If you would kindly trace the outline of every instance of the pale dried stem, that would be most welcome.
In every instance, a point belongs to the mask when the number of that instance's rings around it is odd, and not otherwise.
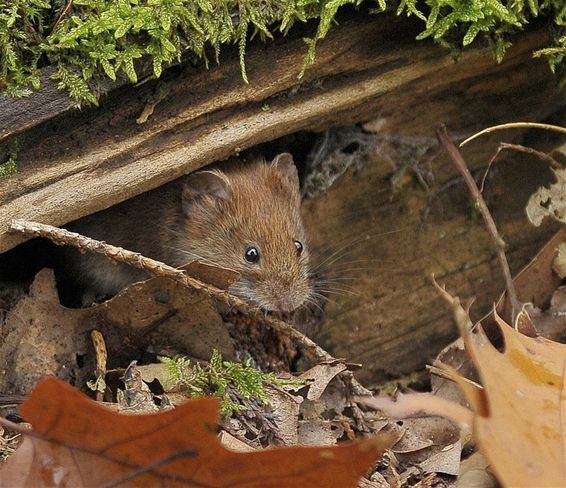
[[[83,252],[92,252],[103,255],[113,261],[127,264],[145,271],[152,276],[166,277],[184,286],[200,291],[225,304],[247,315],[253,316],[257,320],[300,345],[313,359],[321,361],[336,361],[335,358],[291,325],[274,317],[258,312],[257,307],[252,307],[241,299],[225,291],[200,281],[188,275],[183,271],[174,268],[163,263],[146,257],[140,254],[93,239],[70,231],[45,224],[17,219],[11,222],[10,231],[19,232],[31,237],[43,237],[49,239],[58,245],[67,245],[77,248]],[[345,371],[343,375],[350,380],[355,394],[362,395],[368,391],[355,380],[350,371]]]
[[[519,128],[530,128],[541,129],[561,133],[566,135],[566,128],[564,127],[541,123],[527,122],[516,122],[512,123],[503,124],[486,128],[462,141],[459,145],[459,147],[463,147],[464,145],[481,136],[498,130],[510,129]]]
[[[441,368],[434,364],[432,365],[426,365],[426,370],[438,377],[454,382],[454,371],[449,370]],[[463,376],[460,376],[460,380],[478,389],[483,389],[482,385],[478,383]]]

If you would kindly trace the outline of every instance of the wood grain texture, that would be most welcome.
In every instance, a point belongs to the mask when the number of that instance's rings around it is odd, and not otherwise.
[[[311,234],[310,245],[317,264],[330,257],[333,262],[322,275],[329,281],[325,288],[337,288],[325,310],[325,320],[314,340],[335,356],[364,364],[355,376],[366,386],[416,371],[433,361],[439,351],[457,337],[458,333],[451,311],[432,285],[432,276],[450,292],[465,301],[475,298],[471,314],[476,321],[496,302],[505,285],[495,251],[480,217],[474,211],[466,187],[446,158],[440,157],[434,163],[433,168],[437,181],[429,194],[410,180],[399,194],[393,194],[390,181],[395,169],[377,154],[365,160],[361,168],[346,175],[321,197],[304,202],[305,223]],[[524,207],[531,193],[552,177],[546,165],[534,159],[512,153],[497,163],[485,193],[488,205],[507,244],[506,253],[513,273],[527,264],[557,228],[553,224],[534,229],[526,219]],[[478,152],[465,152],[469,163],[486,163],[490,157],[480,158]],[[491,141],[483,144],[486,153],[493,151],[497,145]],[[540,139],[532,142],[535,147],[542,147]],[[428,197],[443,188],[433,201]]]
[[[519,39],[503,65],[494,65],[490,52],[485,49],[470,50],[456,64],[441,47],[412,41],[416,25],[403,19],[380,21],[362,16],[344,22],[318,48],[317,61],[302,80],[297,79],[305,50],[301,37],[279,40],[267,46],[257,44],[251,47],[246,59],[250,80],[249,86],[241,81],[238,60],[234,57],[223,60],[221,65],[208,71],[178,70],[161,81],[148,83],[136,88],[120,88],[104,99],[100,108],[69,112],[66,104],[53,101],[54,118],[22,134],[18,174],[0,180],[0,253],[23,241],[21,237],[7,232],[10,219],[19,218],[59,225],[102,209],[153,188],[213,161],[224,159],[246,148],[300,130],[315,130],[366,119],[382,113],[388,130],[405,130],[417,121],[420,100],[440,91],[476,93],[481,102],[472,108],[461,106],[451,97],[446,106],[439,100],[433,118],[458,109],[461,115],[458,128],[478,127],[492,119],[482,109],[487,93],[494,98],[510,88],[529,93],[532,102],[522,113],[538,116],[548,112],[550,102],[541,95],[541,84],[548,86],[552,83],[543,66],[530,60],[532,50],[545,44],[545,36],[537,32],[527,33]],[[135,121],[146,104],[156,97],[156,93],[165,93],[148,122],[139,126]],[[514,77],[519,66],[535,64],[538,71],[528,77]],[[503,118],[510,112],[502,110],[497,119]],[[531,95],[534,86],[539,90]],[[407,118],[407,111],[415,111]]]

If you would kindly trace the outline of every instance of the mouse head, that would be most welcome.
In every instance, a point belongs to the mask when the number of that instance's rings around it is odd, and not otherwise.
[[[184,233],[187,237],[182,245],[189,255],[206,263],[232,269],[240,273],[241,278],[229,288],[230,292],[265,310],[284,312],[292,311],[307,301],[311,293],[308,264],[308,247],[300,213],[300,199],[298,174],[291,155],[283,152],[268,163],[259,160],[249,164],[234,164],[225,170],[208,170],[195,173],[187,178],[183,188],[183,211],[186,217]]]

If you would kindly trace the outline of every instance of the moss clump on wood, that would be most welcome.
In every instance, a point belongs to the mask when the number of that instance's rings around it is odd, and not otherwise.
[[[8,160],[3,163],[0,164],[0,178],[7,176],[9,176],[17,173],[17,161],[14,157],[10,157]]]
[[[17,137],[8,144],[7,150],[7,155],[3,158],[0,159],[0,178],[10,176],[16,174],[18,171],[18,155],[20,148],[20,141]]]
[[[246,80],[244,60],[247,41],[250,35],[257,34],[264,39],[271,38],[276,31],[286,32],[297,22],[319,19],[318,29],[312,38],[306,40],[308,45],[304,68],[314,61],[317,42],[326,36],[340,7],[347,5],[369,5],[371,14],[394,10],[398,15],[416,16],[424,22],[424,29],[417,39],[431,38],[454,51],[464,48],[481,34],[493,47],[496,59],[500,61],[510,44],[509,36],[525,27],[532,19],[543,15],[552,20],[553,40],[549,47],[536,52],[535,56],[547,56],[552,69],[562,65],[566,54],[566,2],[560,0],[288,0],[119,0],[0,0],[0,91],[13,96],[26,96],[40,86],[39,69],[48,64],[53,65],[60,89],[66,89],[76,101],[97,102],[97,88],[104,77],[114,80],[119,75],[124,75],[132,82],[138,81],[139,64],[150,63],[154,77],[159,77],[165,67],[179,60],[182,55],[189,54],[208,63],[206,47],[217,56],[222,45],[238,43],[243,76]]]

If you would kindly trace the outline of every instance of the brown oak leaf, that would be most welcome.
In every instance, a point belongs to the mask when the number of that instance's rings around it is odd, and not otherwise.
[[[277,448],[246,453],[233,452],[222,446],[215,431],[219,420],[218,402],[211,398],[192,400],[172,410],[146,415],[126,415],[116,413],[89,399],[83,394],[59,380],[48,378],[38,385],[21,407],[21,415],[33,425],[33,430],[0,471],[0,486],[19,486],[96,487],[127,486],[268,488],[303,487],[355,487],[360,478],[389,445],[391,440],[385,436],[332,447],[299,447]]]
[[[472,324],[458,298],[452,297],[442,290],[445,297],[452,305],[467,351],[479,373],[482,385],[468,381],[448,366],[440,364],[445,376],[455,381],[462,390],[473,411],[445,399],[428,394],[410,394],[399,397],[397,402],[377,397],[366,402],[370,406],[381,409],[393,416],[400,417],[411,416],[418,412],[445,416],[462,425],[472,426],[474,438],[498,479],[505,486],[566,486],[566,459],[565,455],[566,437],[566,391],[565,387],[566,363],[566,345],[555,342],[542,337],[529,337],[517,331],[495,314],[494,318],[504,342],[504,351],[499,351],[493,346],[481,326],[471,332]]]

